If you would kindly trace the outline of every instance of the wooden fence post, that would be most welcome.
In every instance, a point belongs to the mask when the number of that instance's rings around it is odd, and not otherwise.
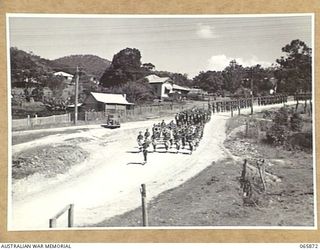
[[[148,216],[147,212],[146,195],[146,188],[145,184],[141,184],[141,188],[140,190],[142,202],[142,214],[143,226],[147,227],[148,225]]]
[[[312,99],[309,100],[310,108],[310,116],[312,113]]]
[[[266,191],[265,175],[265,169],[262,169],[262,167],[264,164],[264,158],[262,161],[261,159],[257,161],[257,167],[259,171],[260,178],[263,185],[263,190]]]
[[[243,167],[241,175],[241,179],[244,180],[245,180],[246,176],[246,171],[247,159],[244,159]]]
[[[49,228],[55,228],[57,225],[57,219],[67,211],[68,211],[68,226],[69,228],[73,227],[74,223],[74,204],[69,204],[61,210],[53,217],[49,219]]]
[[[54,218],[52,219],[50,219],[49,222],[49,228],[55,228],[56,226],[56,219]]]
[[[307,98],[305,97],[304,109],[304,113],[306,113],[307,109]]]
[[[70,204],[70,206],[68,210],[68,226],[69,228],[73,227],[74,221],[74,204]]]
[[[27,115],[27,127],[29,128],[31,126],[31,122],[30,115]]]
[[[248,137],[249,127],[249,123],[247,119],[246,122],[245,132],[246,130],[245,134],[246,132],[246,137]]]

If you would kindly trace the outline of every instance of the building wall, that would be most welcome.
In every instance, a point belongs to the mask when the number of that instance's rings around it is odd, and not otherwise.
[[[83,109],[88,111],[88,110],[92,111],[93,110],[98,112],[100,111],[104,111],[108,113],[112,113],[121,112],[121,113],[126,111],[126,109],[130,107],[129,105],[115,104],[108,104],[95,101],[97,100],[91,95],[89,95],[84,101]]]
[[[152,87],[155,94],[158,98],[161,98],[162,90],[162,84],[160,83],[155,83],[150,85],[152,86]]]
[[[109,115],[113,115],[121,117],[125,116],[126,114],[127,105],[115,104],[105,104],[105,112]]]
[[[84,101],[84,105],[83,107],[85,110],[104,111],[103,107],[101,107],[97,101],[96,101],[92,95],[89,95]]]
[[[172,93],[172,87],[171,83],[166,82],[164,83],[152,83],[151,85],[154,91],[156,96],[161,99],[163,98],[167,98],[169,97],[168,95],[171,91]],[[169,91],[169,92],[165,90],[168,89]]]
[[[170,96],[168,95],[171,91],[172,93],[173,88],[172,90],[172,86],[171,84],[166,82],[167,83],[162,84],[161,93],[161,97],[163,98],[167,98]]]

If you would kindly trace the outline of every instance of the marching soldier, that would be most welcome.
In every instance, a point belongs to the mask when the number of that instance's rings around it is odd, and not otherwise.
[[[142,144],[143,151],[142,149],[144,160],[143,164],[144,166],[147,162],[147,160],[148,148],[150,143],[151,142],[147,139],[146,138]]]
[[[140,152],[142,150],[142,146],[143,138],[142,131],[139,131],[139,135],[137,137],[137,141]]]
[[[153,134],[151,137],[151,142],[153,147],[154,153],[156,150],[156,134]]]
[[[146,139],[150,136],[150,132],[149,132],[148,128],[147,128],[144,134],[145,139]]]

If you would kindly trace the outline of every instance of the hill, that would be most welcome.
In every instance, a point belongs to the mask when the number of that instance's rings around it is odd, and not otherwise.
[[[106,69],[106,68],[110,66],[111,62],[109,60],[93,55],[69,55],[71,56],[67,56],[52,60],[53,65],[51,66],[58,65],[65,65],[69,67],[76,68],[74,67],[78,66],[84,70],[87,74],[95,76],[98,78],[100,78]]]

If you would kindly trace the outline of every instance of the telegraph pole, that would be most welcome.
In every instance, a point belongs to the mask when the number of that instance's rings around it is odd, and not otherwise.
[[[253,94],[253,70],[251,67],[250,71],[251,75],[250,80],[251,78],[251,115],[253,115],[253,103],[254,99]]]
[[[74,124],[77,125],[78,115],[78,91],[79,87],[78,89],[79,81],[79,70],[77,65],[76,72],[75,87],[75,111]]]

